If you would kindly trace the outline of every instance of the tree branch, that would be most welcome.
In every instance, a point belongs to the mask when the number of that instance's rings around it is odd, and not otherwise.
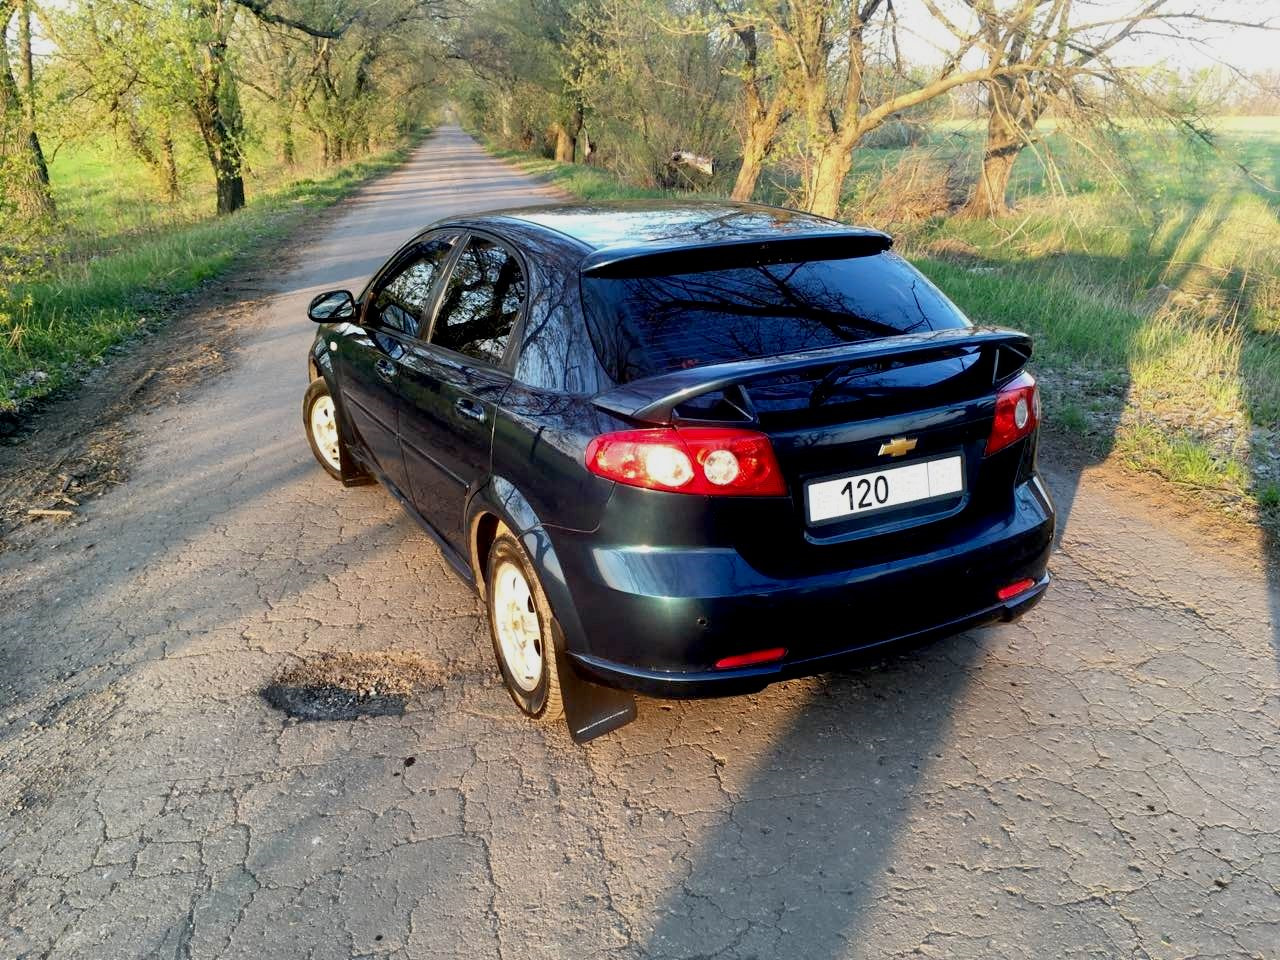
[[[300,21],[270,11],[271,0],[232,0],[235,4],[249,10],[255,17],[264,22],[288,27],[321,39],[339,39],[355,20],[354,16],[350,18],[340,27],[327,29],[315,27]]]

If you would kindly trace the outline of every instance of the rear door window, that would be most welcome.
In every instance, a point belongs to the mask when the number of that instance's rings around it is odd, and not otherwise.
[[[371,306],[373,321],[379,325],[415,337],[425,332],[427,312],[430,306],[434,284],[453,247],[455,237],[437,237],[423,242],[380,288]]]
[[[819,348],[910,333],[969,326],[968,321],[934,285],[896,254],[888,252],[837,259],[760,263],[680,274],[583,277],[582,287],[591,338],[608,373],[619,383],[680,369]]]
[[[498,365],[503,361],[509,338],[525,298],[526,283],[518,258],[502,244],[477,236],[472,236],[456,262],[448,281],[431,333],[431,343],[489,364]]]

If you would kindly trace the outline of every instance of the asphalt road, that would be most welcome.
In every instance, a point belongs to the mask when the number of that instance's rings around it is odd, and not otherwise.
[[[442,214],[533,201],[541,189],[489,158],[455,128],[443,128],[397,173],[369,187],[298,248],[297,268],[279,275],[231,369],[161,410],[132,419],[133,479],[84,509],[87,521],[0,556],[0,957],[64,958],[639,957],[1231,957],[1280,955],[1280,602],[1255,555],[1209,549],[1131,493],[1096,479],[1050,476],[1067,515],[1050,597],[1020,623],[973,632],[857,672],[782,684],[752,698],[673,704],[642,700],[637,723],[581,749],[560,729],[527,725],[497,683],[478,603],[381,488],[340,489],[313,463],[300,426],[309,296],[330,286],[355,285],[406,235]],[[387,657],[437,679],[412,697],[404,715],[297,723],[269,706],[259,692],[277,671],[337,650]],[[808,623],[796,629],[843,630],[851,624]]]

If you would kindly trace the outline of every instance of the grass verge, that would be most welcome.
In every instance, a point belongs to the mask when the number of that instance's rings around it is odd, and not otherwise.
[[[246,207],[235,214],[162,229],[138,237],[114,253],[61,263],[52,279],[17,291],[19,301],[28,300],[0,330],[0,416],[11,421],[30,405],[83,375],[91,365],[102,362],[111,348],[161,319],[176,298],[223,274],[245,256],[289,234],[308,214],[338,202],[369,180],[397,167],[426,133],[421,132],[385,152],[337,168],[323,177],[302,179],[254,196]]]

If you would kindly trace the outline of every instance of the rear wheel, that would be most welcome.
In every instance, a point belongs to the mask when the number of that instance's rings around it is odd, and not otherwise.
[[[321,377],[312,381],[303,397],[303,420],[310,447],[316,459],[333,478],[341,480],[341,441],[338,429],[337,412],[326,381]]]
[[[492,644],[504,683],[514,702],[527,716],[542,721],[551,721],[564,716],[558,672],[558,653],[553,636],[553,616],[544,592],[524,549],[510,531],[503,527],[499,531],[490,550],[487,565],[487,607]]]

